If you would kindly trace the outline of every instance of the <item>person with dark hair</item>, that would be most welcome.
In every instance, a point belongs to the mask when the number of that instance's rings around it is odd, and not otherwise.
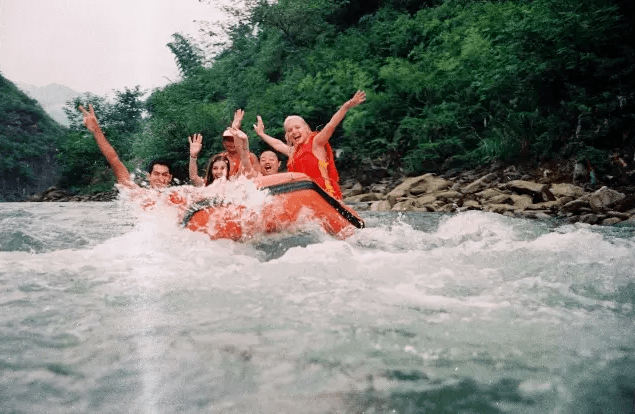
[[[242,172],[242,154],[236,143],[236,139],[230,129],[240,130],[244,113],[243,109],[239,109],[235,111],[233,120],[231,126],[224,131],[222,135],[222,144],[225,151],[210,157],[206,165],[209,166],[211,160],[217,156],[221,155],[228,159],[230,164],[228,173],[230,178],[237,175]],[[198,177],[198,167],[197,163],[198,155],[202,147],[202,134],[195,134],[187,138],[190,144],[190,159],[189,166],[190,178],[196,187],[205,185],[204,180]],[[249,161],[258,172],[260,168],[256,155],[252,153],[248,153]]]
[[[190,179],[195,186],[203,186],[211,184],[210,177],[210,169],[213,164],[213,160],[221,156],[228,160],[229,163],[227,175],[227,179],[241,174],[246,175],[251,178],[259,173],[260,167],[257,156],[249,151],[249,144],[247,135],[240,128],[244,115],[244,111],[240,109],[235,112],[232,126],[225,130],[222,135],[224,151],[211,157],[206,166],[205,179],[201,178],[198,174],[198,166],[197,162],[198,156],[202,148],[202,135],[197,133],[188,137],[188,141],[190,146],[190,152],[189,173]]]
[[[205,181],[206,185],[210,185],[212,183],[217,179],[223,178],[227,180],[229,178],[230,162],[228,158],[220,154],[213,157],[209,162],[206,168]]]
[[[88,104],[88,111],[80,104],[79,109],[83,115],[83,121],[88,130],[92,133],[99,148],[112,168],[119,184],[127,188],[138,188],[138,185],[132,180],[129,172],[125,166],[120,160],[116,152],[110,143],[109,143],[100,127],[96,116],[92,104]],[[166,160],[156,160],[149,164],[148,173],[148,181],[151,188],[159,189],[164,188],[169,186],[173,178],[172,173],[171,166]]]
[[[254,125],[254,129],[261,138],[274,149],[288,157],[287,168],[289,172],[298,172],[306,174],[328,193],[335,198],[341,200],[342,196],[338,181],[339,177],[334,161],[333,155],[329,140],[338,124],[342,121],[348,110],[355,107],[365,101],[367,95],[359,89],[352,98],[345,102],[321,131],[312,131],[304,119],[296,115],[288,116],[284,122],[284,126],[286,143],[285,143],[264,133],[265,128],[261,116],[257,117],[258,122]]]
[[[266,176],[276,174],[279,172],[281,162],[276,152],[267,150],[262,152],[259,158],[259,162],[262,175]]]
[[[153,170],[155,165],[159,165],[166,166],[171,172],[172,170],[172,163],[164,159],[153,159],[149,164],[147,170],[148,173],[151,173]]]
[[[196,160],[202,147],[202,134],[195,134],[187,138],[190,144],[190,159],[189,170],[190,178],[195,186],[205,186],[209,185],[215,180],[220,178],[229,179],[239,174],[244,175],[250,178],[257,176],[258,172],[253,166],[249,149],[248,137],[244,132],[235,128],[231,127],[225,131],[230,134],[233,140],[233,145],[236,149],[240,162],[237,173],[233,175],[231,173],[231,161],[224,153],[218,154],[211,158],[206,167],[205,179],[198,176]]]

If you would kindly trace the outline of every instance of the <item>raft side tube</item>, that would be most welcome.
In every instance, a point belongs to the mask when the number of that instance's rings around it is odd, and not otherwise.
[[[201,210],[208,208],[215,208],[223,205],[223,199],[220,197],[214,197],[210,198],[207,198],[194,203],[188,206],[188,208],[181,222],[180,226],[185,228],[190,221],[194,214]]]
[[[337,200],[331,196],[315,182],[311,180],[307,180],[305,181],[296,181],[271,185],[267,187],[263,187],[263,189],[268,189],[271,195],[275,195],[288,193],[306,189],[315,191],[332,207],[344,218],[350,223],[357,228],[364,228],[365,224],[363,220],[357,217],[347,209]]]
[[[323,210],[324,229],[329,233],[334,234],[340,231],[342,224],[347,223],[359,229],[366,227],[364,221],[358,216],[356,212],[331,196],[309,177],[304,174],[288,172],[258,177],[254,180],[259,190],[268,190],[275,200],[280,195],[280,206],[286,206],[291,208],[291,215],[286,219],[295,220],[295,215],[303,205],[307,205],[310,209],[317,208],[316,212],[320,211],[320,207],[313,202],[319,202],[331,211]],[[187,209],[181,222],[182,227],[197,231],[202,222],[206,222],[207,218],[199,215],[220,208],[229,208],[233,205],[225,201],[223,197],[216,196],[193,203]],[[305,196],[311,194],[309,199],[302,201]],[[263,222],[265,223],[272,221],[270,217]],[[294,199],[291,205],[286,204]],[[277,222],[274,216],[272,223]]]

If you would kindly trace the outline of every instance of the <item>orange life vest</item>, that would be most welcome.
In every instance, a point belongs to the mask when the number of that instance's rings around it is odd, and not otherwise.
[[[312,132],[306,142],[295,148],[293,153],[287,163],[287,170],[290,172],[298,172],[306,174],[316,182],[319,186],[336,199],[341,200],[342,194],[339,185],[339,176],[334,161],[332,150],[328,142],[325,146],[326,156],[326,160],[318,160],[313,151],[313,141],[318,132]]]

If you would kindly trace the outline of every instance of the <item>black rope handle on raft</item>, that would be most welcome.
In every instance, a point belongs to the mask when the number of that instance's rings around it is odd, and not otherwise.
[[[227,203],[224,203],[224,199],[217,196],[212,198],[208,198],[194,203],[189,206],[188,207],[181,223],[181,227],[186,227],[189,222],[194,214],[199,211],[206,208],[214,207],[218,207],[223,205],[227,205]]]
[[[316,183],[312,181],[296,181],[298,182],[284,183],[266,187],[272,195],[282,194],[305,189],[310,189],[315,191],[344,218],[355,227],[360,229],[365,227],[365,222],[357,217],[344,207],[343,207],[341,203],[330,195]]]

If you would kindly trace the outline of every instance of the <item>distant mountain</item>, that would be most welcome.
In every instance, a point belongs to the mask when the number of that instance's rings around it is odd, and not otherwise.
[[[65,126],[69,126],[68,120],[63,110],[66,102],[83,94],[75,91],[68,87],[57,84],[52,84],[42,87],[16,82],[15,85],[32,98],[38,101],[44,110],[57,122]]]

